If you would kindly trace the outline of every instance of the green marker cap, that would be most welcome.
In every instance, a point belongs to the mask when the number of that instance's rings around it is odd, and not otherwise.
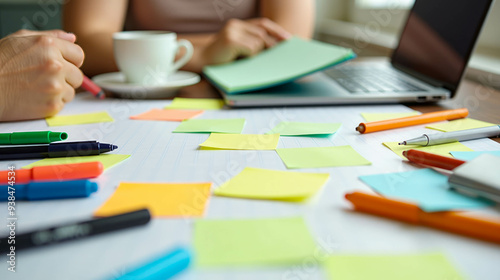
[[[0,134],[0,144],[14,145],[17,144],[47,144],[52,142],[66,140],[68,137],[67,133],[63,132],[39,131],[33,132],[22,132],[4,133]]]

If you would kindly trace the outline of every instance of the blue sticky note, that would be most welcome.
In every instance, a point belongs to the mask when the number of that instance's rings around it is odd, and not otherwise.
[[[456,209],[462,209],[486,207],[493,204],[484,200],[468,197],[448,189],[448,177],[431,169],[420,169],[413,171],[395,173],[361,176],[360,179],[367,184],[377,192],[390,198],[399,199],[413,202],[419,205],[422,210],[428,212],[444,211]]]
[[[489,154],[500,157],[500,151],[467,151],[469,152],[458,151],[452,152],[454,151],[450,152],[453,156],[455,158],[466,161],[472,160],[480,155],[485,154]]]

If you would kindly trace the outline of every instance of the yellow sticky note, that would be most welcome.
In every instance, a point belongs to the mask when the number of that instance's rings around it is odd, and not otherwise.
[[[221,109],[224,105],[223,100],[217,99],[211,99],[189,98],[183,98],[177,97],[173,99],[171,104],[164,108],[171,109],[196,109],[213,110],[217,110]]]
[[[325,147],[303,148],[292,148],[276,149],[278,154],[287,167],[291,169],[298,168],[312,168],[329,167],[348,166],[371,165],[371,162],[367,160],[354,150],[351,146],[346,145],[344,146]]]
[[[200,115],[205,111],[199,110],[182,110],[170,109],[166,110],[162,109],[152,109],[148,111],[137,115],[135,115],[130,117],[130,119],[141,120],[147,120],[170,121],[181,121],[189,119]]]
[[[115,215],[143,208],[148,208],[154,217],[198,217],[203,215],[210,193],[211,183],[140,183],[124,182],[119,185],[115,192],[93,215],[102,217]]]
[[[406,150],[413,149],[427,152],[441,155],[451,157],[450,151],[473,151],[473,150],[464,145],[459,142],[455,142],[436,145],[427,146],[409,145],[398,145],[398,142],[384,142],[383,145],[390,149],[399,156],[404,159],[407,159],[401,153]]]
[[[130,155],[114,154],[101,154],[103,155],[87,156],[68,157],[54,158],[49,158],[43,159],[28,165],[21,167],[24,168],[31,168],[37,166],[42,166],[64,164],[68,164],[88,162],[98,161],[102,163],[105,169],[109,168],[130,157]]]
[[[279,139],[279,134],[262,135],[260,134],[222,134],[212,133],[207,140],[199,145],[204,149],[214,149],[237,150],[273,150],[277,147]]]
[[[292,218],[260,219],[216,220],[199,220],[195,222],[193,243],[195,248],[196,264],[202,266],[226,266],[230,267],[237,266],[268,265],[285,265],[300,264],[309,259],[318,250],[303,218],[297,217]]]
[[[420,113],[416,111],[412,111],[414,112],[394,113],[361,113],[361,115],[365,120],[366,122],[370,122],[383,120],[399,118],[417,115],[421,114]]]
[[[88,113],[83,114],[67,115],[63,115],[46,118],[46,121],[49,126],[60,126],[73,125],[86,124],[106,122],[112,122],[115,120],[105,111],[100,112]]]
[[[247,167],[243,171],[215,190],[214,194],[221,196],[238,197],[244,198],[282,200],[298,201],[306,199],[313,195],[325,184],[329,177],[329,173],[309,173],[271,170]]]
[[[447,132],[463,130],[478,128],[487,127],[497,125],[495,124],[486,122],[468,118],[463,118],[465,119],[460,119],[451,121],[438,123],[426,126],[426,128]]]
[[[443,254],[437,253],[427,253],[423,254],[391,255],[338,255],[329,257],[324,263],[330,280],[363,280],[367,279],[374,280],[419,280],[423,279],[428,280],[440,280],[449,279],[458,280],[465,279],[452,265]]]

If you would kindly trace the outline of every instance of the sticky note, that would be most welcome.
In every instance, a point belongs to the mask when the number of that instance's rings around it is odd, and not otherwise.
[[[436,145],[427,146],[411,145],[398,145],[398,142],[384,142],[383,145],[390,149],[399,156],[404,159],[407,159],[401,153],[406,150],[413,149],[427,152],[441,155],[451,157],[450,151],[473,151],[473,150],[464,145],[459,142],[455,142]]]
[[[204,112],[201,110],[182,110],[170,109],[166,110],[162,109],[152,109],[148,111],[137,115],[135,115],[130,117],[130,119],[141,120],[146,120],[169,121],[181,121],[193,118],[202,114]]]
[[[453,156],[455,158],[466,161],[472,160],[480,155],[485,154],[485,153],[500,157],[500,150],[498,151],[478,151],[466,152],[454,151],[450,152]]]
[[[264,135],[258,134],[220,134],[212,133],[206,141],[199,145],[204,149],[213,149],[236,150],[273,150],[277,147],[279,139],[279,134]]]
[[[228,266],[275,265],[285,265],[300,264],[314,253],[316,249],[315,243],[303,219],[298,217],[290,218],[260,219],[216,220],[196,220],[194,228],[194,244],[197,266]]]
[[[283,41],[271,48],[265,50],[256,55],[229,63],[204,67],[203,72],[208,79],[229,94],[233,94],[265,88],[276,85],[285,83],[314,72],[322,70],[355,57],[353,50],[313,40],[305,40],[297,37],[293,37]]]
[[[323,123],[301,122],[281,122],[270,131],[266,134],[272,134],[277,133],[283,136],[299,136],[303,135],[314,136],[319,136],[333,134],[341,127],[341,123]]]
[[[143,183],[121,182],[115,192],[93,215],[102,217],[115,215],[143,208],[148,208],[154,217],[199,217],[203,215],[210,193],[211,183]]]
[[[329,173],[308,173],[270,170],[264,169],[247,167],[241,172],[215,190],[214,194],[221,196],[237,197],[244,198],[260,199],[283,200],[298,201],[306,199],[313,195],[325,184],[329,177]]]
[[[399,118],[418,115],[421,113],[414,111],[412,112],[396,113],[361,113],[361,115],[365,120],[367,122],[371,122],[383,120]]]
[[[170,105],[169,105],[164,108],[171,109],[193,109],[214,110],[218,110],[222,108],[224,104],[223,100],[219,99],[211,99],[189,98],[183,98],[177,97],[173,99]]]
[[[73,125],[86,124],[97,123],[108,122],[112,122],[115,120],[105,111],[100,112],[88,113],[83,114],[65,115],[59,115],[47,118],[46,119],[48,126],[60,126]]]
[[[176,133],[230,133],[236,134],[241,133],[245,124],[245,119],[240,118],[238,119],[194,119],[188,120],[181,122],[173,132]]]
[[[426,126],[426,128],[447,132],[463,130],[493,126],[497,124],[490,123],[469,118],[465,118],[463,119],[459,119],[446,122],[443,122],[430,125]]]
[[[456,280],[465,279],[448,260],[442,253],[422,253],[420,254],[390,255],[335,255],[328,258],[324,263],[329,279],[334,280],[364,280],[368,279],[373,280],[438,280],[451,279]]]
[[[52,158],[46,158],[27,165],[21,168],[31,168],[37,166],[42,166],[64,164],[68,164],[88,162],[98,161],[103,164],[104,169],[107,169],[125,160],[130,157],[130,155],[116,154],[101,154],[103,155],[85,156],[70,157]]]
[[[354,150],[351,146],[346,145],[344,146],[325,147],[303,148],[292,148],[276,149],[278,154],[287,167],[291,169],[300,168],[310,168],[331,167],[348,166],[371,165],[371,162],[367,160]]]
[[[462,209],[486,207],[492,204],[485,201],[465,196],[449,189],[448,180],[447,176],[431,169],[421,169],[405,172],[370,175],[358,177],[366,184],[382,195],[391,198],[400,199],[413,202],[419,205],[421,209],[427,212],[444,211],[456,209]]]

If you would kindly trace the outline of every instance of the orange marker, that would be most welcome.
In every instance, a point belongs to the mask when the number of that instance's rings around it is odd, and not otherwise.
[[[367,133],[398,128],[422,124],[434,122],[464,118],[468,116],[468,110],[465,108],[460,109],[448,110],[430,113],[427,113],[419,115],[393,119],[378,121],[366,123],[360,123],[356,130],[361,133]]]
[[[43,166],[39,166],[28,169],[23,169],[15,170],[14,176],[10,170],[4,171],[0,171],[0,185],[6,185],[13,181],[16,184],[26,184],[32,181],[55,181],[72,180],[93,178],[99,176],[103,171],[103,166],[101,162],[95,161],[97,162],[90,162],[70,164]]]
[[[403,151],[403,156],[405,156],[409,161],[420,164],[444,169],[448,170],[452,170],[457,167],[465,163],[465,161],[460,160],[448,157],[430,153],[413,149]]]
[[[405,202],[389,199],[379,196],[358,192],[345,194],[346,199],[350,201],[354,206],[355,210],[414,224],[419,224],[440,229],[446,231],[484,240],[500,244],[500,219],[482,218],[465,215],[460,212],[455,212],[449,211],[445,212],[427,213],[419,209],[417,205]]]

